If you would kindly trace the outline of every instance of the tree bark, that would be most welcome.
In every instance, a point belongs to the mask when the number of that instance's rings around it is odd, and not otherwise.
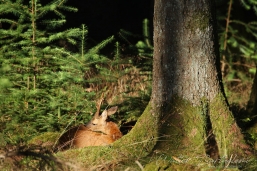
[[[217,38],[217,34],[215,28],[215,5],[212,0],[190,1],[178,1],[161,0],[155,1],[154,16],[154,47],[153,82],[151,105],[153,108],[154,114],[159,116],[160,141],[157,144],[156,149],[162,150],[173,155],[183,155],[187,154],[200,155],[206,155],[206,151],[210,154],[216,154],[212,157],[230,158],[233,154],[245,158],[248,147],[245,143],[242,135],[230,111],[226,102],[222,87],[220,70],[219,65],[219,56]],[[213,142],[211,151],[205,148],[204,144],[208,144],[211,140]]]

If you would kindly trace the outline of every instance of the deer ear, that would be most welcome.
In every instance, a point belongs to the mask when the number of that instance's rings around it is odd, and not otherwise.
[[[108,114],[107,110],[104,110],[101,115],[102,120],[106,120],[108,116]]]
[[[116,113],[117,109],[118,111],[118,106],[113,106],[115,107],[112,107],[107,110],[108,116],[112,115],[112,114]]]

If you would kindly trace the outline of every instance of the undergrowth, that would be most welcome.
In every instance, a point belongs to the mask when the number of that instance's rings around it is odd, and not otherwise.
[[[150,69],[141,71],[132,59],[121,55],[121,47],[118,41],[115,43],[113,56],[105,56],[99,52],[108,44],[114,41],[114,35],[93,47],[87,49],[86,38],[88,32],[86,26],[57,32],[61,26],[65,23],[65,16],[62,11],[70,11],[74,12],[78,9],[65,5],[66,1],[55,0],[44,6],[39,1],[33,0],[28,4],[18,1],[2,1],[0,9],[2,27],[0,29],[0,74],[0,109],[1,119],[0,121],[1,137],[3,137],[2,144],[17,144],[28,141],[31,138],[44,132],[49,132],[60,131],[69,126],[88,122],[92,114],[96,111],[95,103],[101,95],[105,100],[102,108],[111,105],[120,105],[120,110],[117,120],[123,123],[136,121],[150,97],[150,90],[149,88],[151,77]],[[47,14],[56,15],[50,19]],[[138,103],[145,104],[138,107]],[[127,105],[121,105],[123,101]]]

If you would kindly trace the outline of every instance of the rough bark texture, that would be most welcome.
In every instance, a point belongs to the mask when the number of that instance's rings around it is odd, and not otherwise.
[[[171,99],[171,96],[176,95],[188,100],[195,105],[199,105],[202,97],[213,99],[219,91],[217,72],[215,63],[215,59],[213,29],[213,19],[210,13],[211,4],[207,1],[176,1],[162,0],[155,3],[154,28],[154,66],[153,77],[158,79],[154,81],[153,88],[154,92],[152,97],[158,101],[166,101],[167,99]]]
[[[161,141],[157,144],[156,148],[160,150],[169,149],[170,154],[182,155],[186,154],[199,155],[204,155],[208,149],[204,149],[204,144],[209,142],[209,138],[212,137],[213,147],[218,146],[218,148],[214,148],[215,157],[223,157],[227,158],[232,155],[245,156],[245,151],[246,146],[242,135],[227,106],[221,85],[220,70],[219,65],[217,37],[215,30],[215,15],[214,11],[215,5],[212,0],[186,0],[180,1],[160,0],[155,2],[154,15],[154,49],[153,84],[152,97],[151,101],[156,115],[160,115],[159,119],[162,125],[159,125]]]

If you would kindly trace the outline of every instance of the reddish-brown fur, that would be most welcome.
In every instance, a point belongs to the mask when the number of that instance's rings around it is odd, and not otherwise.
[[[90,146],[102,146],[107,145],[112,143],[123,136],[118,127],[115,123],[106,121],[108,115],[114,114],[117,110],[117,107],[113,107],[107,110],[104,110],[101,116],[99,116],[99,113],[95,115],[91,121],[86,125],[82,125],[75,127],[72,128],[63,134],[60,138],[58,144],[58,149],[56,150],[62,150],[73,147],[78,148],[80,148]]]

